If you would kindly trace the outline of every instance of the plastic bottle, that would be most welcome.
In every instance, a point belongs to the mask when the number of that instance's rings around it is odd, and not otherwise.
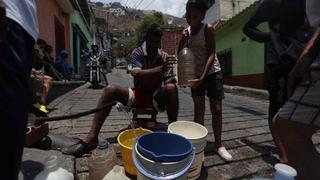
[[[114,166],[118,164],[118,160],[115,152],[113,148],[108,142],[109,141],[104,141],[103,143],[99,144],[95,150],[93,152],[90,158],[89,159],[89,179],[92,180],[101,180],[113,167]]]
[[[33,113],[28,113],[28,117],[27,126],[31,126],[34,125],[36,118],[37,118],[35,114]]]
[[[195,58],[193,53],[190,49],[186,47],[181,50],[178,55],[178,84],[181,85],[188,85],[188,80],[190,80],[196,78],[195,65]]]
[[[130,180],[130,178],[128,178],[125,174],[124,168],[122,166],[116,165],[115,165],[111,171],[105,176],[104,176],[103,180]]]
[[[280,163],[278,163],[274,166],[276,171],[274,175],[274,180],[294,180],[296,175],[297,175],[297,171],[295,169],[288,165]]]
[[[54,155],[47,157],[45,161],[45,167],[43,171],[38,174],[35,178],[35,180],[72,180],[74,179],[73,174],[62,168],[58,166],[57,156],[52,156]]]

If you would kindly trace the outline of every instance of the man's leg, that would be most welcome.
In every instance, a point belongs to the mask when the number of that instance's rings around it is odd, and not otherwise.
[[[273,124],[272,121],[274,117],[280,108],[284,105],[286,98],[286,79],[283,74],[284,74],[283,70],[282,70],[280,65],[269,65],[268,67],[266,77],[267,75],[267,82],[269,97],[268,122],[270,131],[274,141],[275,142],[277,146],[280,159],[280,162],[285,163],[287,163],[287,158],[284,150],[280,140],[279,139],[278,135],[273,128]]]
[[[5,165],[1,171],[1,179],[8,179],[13,180],[17,179],[20,168],[21,158],[23,153],[24,141],[26,131],[27,115],[31,102],[29,87],[29,82],[34,52],[33,53],[34,40],[17,24],[10,20],[8,20],[10,31],[7,35],[6,40],[0,44],[0,100],[1,128],[0,130],[1,134],[3,147],[0,151],[3,156],[3,160],[2,161]]]
[[[106,119],[110,112],[112,107],[112,105],[111,105],[99,112],[95,113],[94,118],[91,125],[91,128],[87,136],[84,141],[79,143],[63,149],[62,152],[65,154],[79,156],[92,150],[97,147],[98,141],[98,136],[101,128]],[[109,103],[116,102],[120,102],[125,105],[127,105],[129,94],[129,88],[114,85],[110,85],[105,88],[104,89],[102,95],[99,100],[97,106],[97,107],[101,107],[104,106]]]
[[[308,125],[303,124],[284,119],[278,116],[276,116],[274,120],[274,125],[275,129],[279,136],[279,139],[283,145],[286,154],[288,159],[288,164],[296,169],[298,173],[297,179],[303,180],[305,179],[312,180],[316,180],[320,179],[320,173],[319,169],[320,165],[320,156],[315,147],[312,141],[312,136],[316,131],[316,129]]]
[[[104,90],[98,102],[97,107],[99,107],[104,106],[104,105],[115,101],[120,102],[125,105],[127,104],[129,95],[129,90],[127,87],[123,87],[114,85],[110,85],[103,89]],[[111,110],[112,106],[109,106],[103,110],[96,113],[95,113],[91,128],[88,135],[85,140],[85,142],[90,143],[98,143],[98,135],[101,128],[105,120],[109,114]]]
[[[45,75],[43,77],[43,92],[41,98],[41,104],[45,106],[46,106],[46,100],[49,93],[50,88],[51,90],[52,82],[53,78],[49,76]]]
[[[169,124],[176,121],[177,120],[178,112],[178,97],[177,88],[175,84],[173,84],[169,83],[164,86],[163,89],[162,89],[165,101],[166,109],[168,117],[168,122]]]
[[[279,130],[275,130],[275,128],[273,128],[274,122],[273,124],[272,119],[277,117],[277,115],[276,114],[281,107],[278,100],[278,90],[269,90],[269,111],[268,122],[270,131],[273,139],[277,147],[280,160],[278,160],[282,163],[287,163],[287,158],[284,147],[281,140],[280,139],[278,133]]]

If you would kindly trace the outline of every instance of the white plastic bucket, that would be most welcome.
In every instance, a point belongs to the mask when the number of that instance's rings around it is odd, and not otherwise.
[[[136,142],[133,146],[132,156],[133,162],[137,170],[137,180],[150,180],[154,179],[161,180],[174,180],[184,180],[188,179],[186,174],[188,170],[192,164],[193,161],[195,156],[195,151],[193,150],[192,154],[186,158],[182,160],[174,162],[163,162],[165,163],[156,162],[146,158],[140,154],[137,148]]]
[[[189,121],[177,121],[170,124],[169,124],[168,128],[168,132],[170,133],[174,133],[182,136],[191,141],[195,149],[195,160],[194,160],[192,165],[188,171],[187,175],[188,179],[196,179],[200,176],[203,160],[204,162],[204,149],[206,145],[206,139],[208,132],[208,130],[203,126],[197,123]]]

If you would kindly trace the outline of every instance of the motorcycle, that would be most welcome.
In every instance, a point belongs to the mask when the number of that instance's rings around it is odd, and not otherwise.
[[[106,62],[104,59],[103,61],[100,54],[91,54],[89,58],[89,62],[87,65],[87,66],[89,69],[89,81],[92,85],[92,88],[95,89],[99,88],[100,86],[104,86],[108,85],[108,83],[107,78],[105,74],[102,70],[102,64]]]

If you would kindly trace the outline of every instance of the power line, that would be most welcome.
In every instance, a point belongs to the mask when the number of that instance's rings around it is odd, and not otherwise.
[[[128,1],[129,0],[126,0],[124,6],[126,6],[126,5]]]
[[[128,1],[127,7],[128,5],[128,8],[131,3],[132,2],[134,1]]]
[[[138,8],[140,5],[144,0],[142,0],[138,3],[137,4],[135,7],[135,9],[139,9]]]
[[[135,10],[135,7],[143,0],[137,0],[136,3],[132,6]]]
[[[145,10],[154,2],[157,0],[151,0],[149,4],[143,8]]]

